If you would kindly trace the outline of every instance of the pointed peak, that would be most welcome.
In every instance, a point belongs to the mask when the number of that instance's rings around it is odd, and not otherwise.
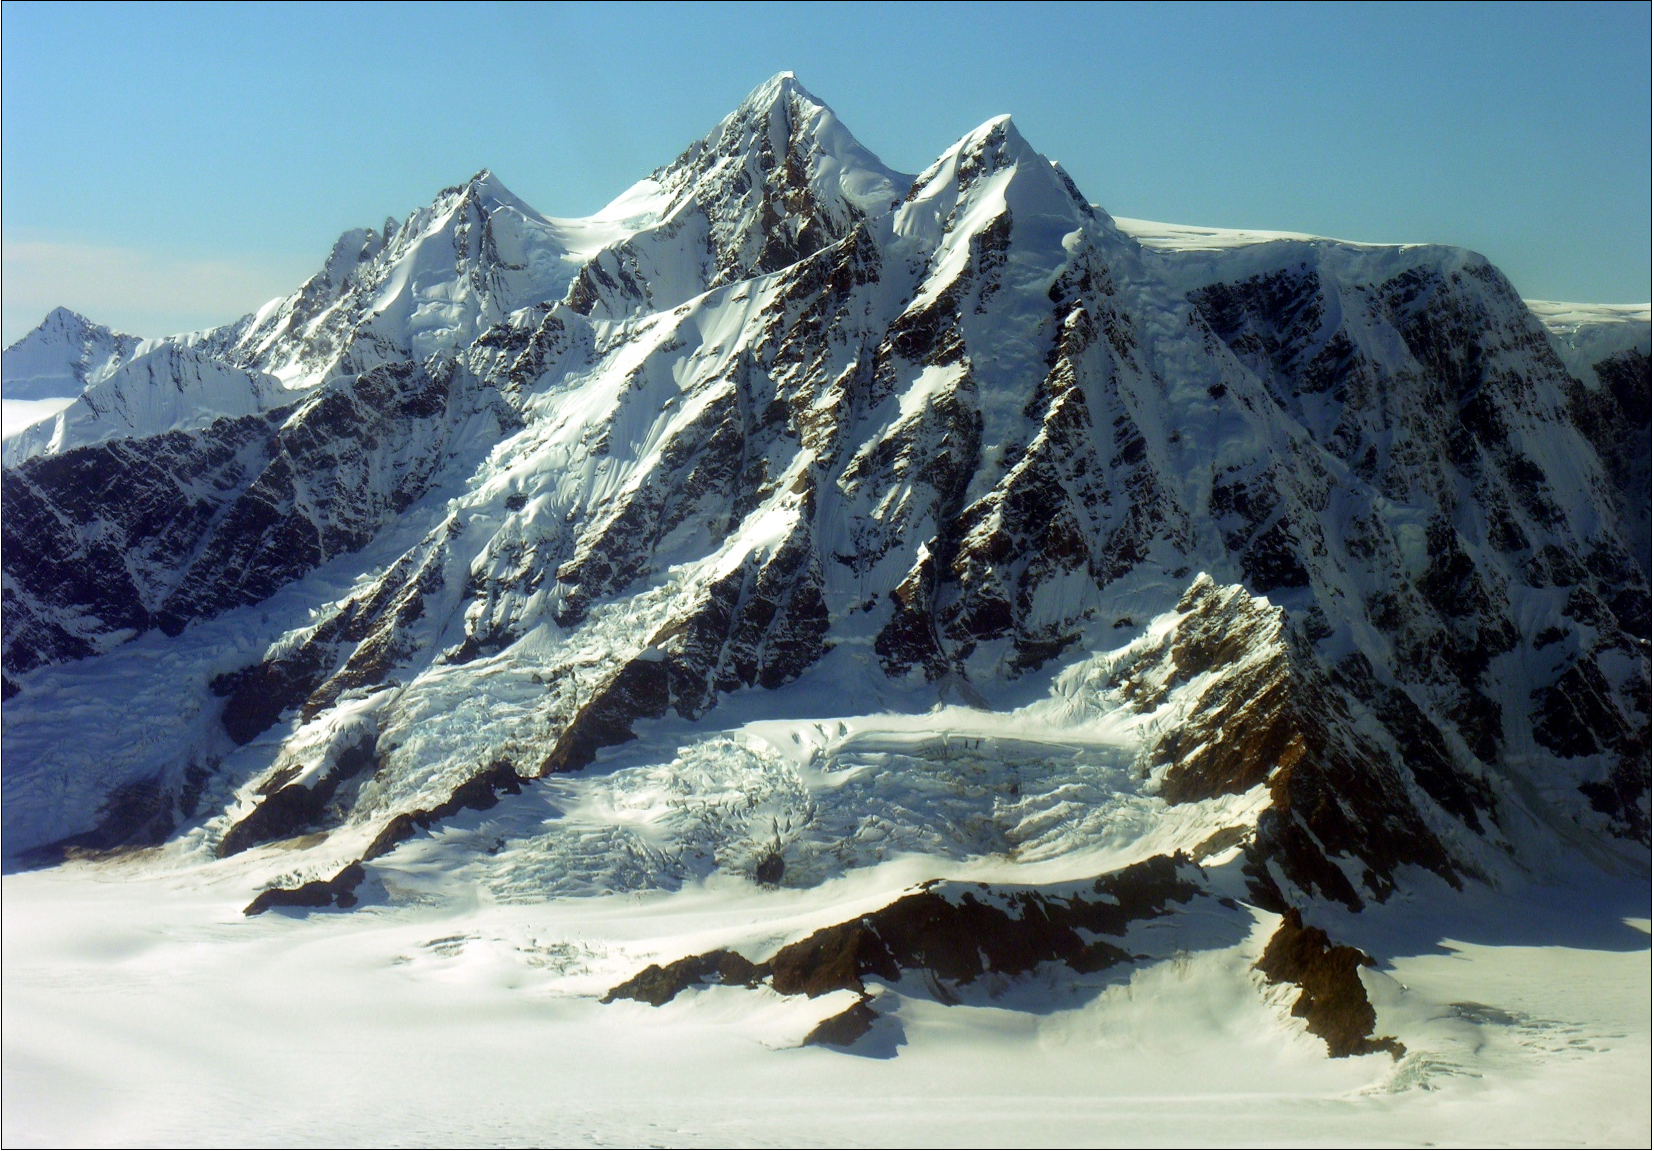
[[[754,90],[707,135],[689,146],[673,163],[656,170],[649,178],[676,203],[690,197],[708,203],[743,198],[754,184],[805,183],[833,199],[842,199],[861,212],[885,211],[905,191],[910,178],[889,169],[848,131],[829,106],[804,88],[791,71],[777,73]]]
[[[1049,163],[1035,151],[1018,130],[1009,114],[1002,114],[992,118],[966,133],[931,164],[913,183],[908,198],[914,200],[929,191],[934,192],[938,180],[963,186],[1020,163],[1036,161],[1038,167],[1049,168]]]
[[[347,282],[359,266],[366,263],[384,249],[391,233],[378,234],[371,227],[346,230],[336,241],[314,282],[319,286],[337,287]]]
[[[795,73],[789,70],[776,73],[749,93],[737,108],[737,114],[744,110],[768,109],[783,101],[796,97],[810,104],[824,108],[826,104],[804,87],[798,80]]]
[[[4,391],[7,400],[34,400],[77,395],[88,381],[110,373],[141,344],[139,337],[113,331],[66,307],[56,307],[35,327],[4,350]]]
[[[1043,160],[1018,129],[1010,114],[1002,114],[991,118],[961,138],[956,146],[961,154],[979,153],[992,149],[1006,160],[1014,162],[1025,157],[1038,157]]]
[[[443,189],[439,194],[438,201],[456,196],[463,200],[470,200],[490,212],[501,207],[507,207],[533,218],[543,218],[539,212],[515,195],[491,169],[484,167],[462,184]]]
[[[957,206],[965,200],[988,197],[1001,202],[1017,216],[1030,215],[1071,218],[1076,225],[1097,218],[1094,211],[1060,167],[1036,151],[1016,127],[1011,116],[999,114],[966,133],[915,180],[907,196],[897,230],[931,236],[936,228],[952,229]]]
[[[37,335],[48,337],[68,335],[74,338],[101,338],[119,341],[136,341],[137,337],[130,336],[102,325],[67,307],[59,306],[52,309],[40,323],[12,346],[17,346]]]
[[[52,309],[46,316],[39,327],[44,328],[90,328],[98,326],[87,318],[68,308],[59,306]]]
[[[805,88],[791,71],[777,73],[756,88],[700,142],[702,146],[717,147],[736,137],[750,137],[760,134],[774,135],[777,143],[796,133],[813,138],[829,153],[837,146],[861,147],[844,127],[828,104]]]
[[[485,167],[470,177],[462,187],[464,191],[480,200],[487,201],[501,198],[502,193],[505,198],[516,199],[490,169]]]

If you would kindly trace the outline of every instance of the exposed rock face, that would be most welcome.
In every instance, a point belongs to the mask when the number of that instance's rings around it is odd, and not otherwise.
[[[1124,936],[1133,923],[1168,914],[1173,904],[1187,904],[1201,892],[1199,869],[1180,855],[1157,857],[1082,885],[1048,889],[994,889],[985,884],[930,884],[878,910],[819,931],[781,948],[770,960],[756,964],[733,952],[719,950],[648,968],[609,992],[603,1002],[627,997],[659,1006],[690,986],[712,984],[755,986],[766,980],[780,994],[814,997],[840,990],[866,992],[865,978],[899,981],[905,971],[922,973],[946,996],[984,976],[1026,974],[1042,963],[1059,962],[1083,974],[1133,960],[1120,946],[1085,935]],[[871,1018],[857,1012],[820,1040],[841,1045],[853,1041]]]
[[[5,519],[5,666],[10,673],[88,655],[156,626],[174,636],[190,621],[259,601],[335,556],[360,549],[390,520],[417,501],[462,447],[455,434],[475,423],[510,424],[509,412],[494,409],[464,370],[443,364],[435,375],[406,363],[384,366],[261,415],[224,416],[198,432],[172,431],[145,438],[124,438],[33,458],[0,473],[8,513]]]
[[[1533,741],[1573,763],[1564,769],[1623,834],[1646,838],[1645,807],[1622,808],[1618,796],[1638,791],[1646,754],[1648,638],[1646,555],[1646,437],[1638,440],[1640,347],[1622,344],[1647,339],[1647,317],[1553,324],[1555,304],[1539,310],[1550,331],[1523,307],[1497,272],[1473,256],[1424,250],[1410,267],[1374,278],[1370,255],[1329,242],[1280,242],[1162,262],[1233,352],[1269,383],[1274,401],[1293,416],[1363,484],[1343,490],[1344,523],[1322,537],[1334,564],[1299,561],[1336,589],[1336,601],[1318,592],[1316,606],[1332,632],[1318,650],[1345,647],[1335,603],[1362,605],[1352,623],[1384,634],[1392,650],[1339,658],[1337,676],[1380,712],[1400,716],[1417,746],[1462,742],[1479,763],[1495,768]],[[1464,820],[1464,803],[1443,793],[1458,787],[1438,765],[1427,788]],[[1546,711],[1575,717],[1585,735],[1563,742]],[[1581,363],[1605,349],[1606,378]],[[1443,763],[1433,745],[1426,761]]]
[[[726,950],[717,950],[700,955],[687,957],[662,966],[652,964],[633,978],[617,986],[602,998],[605,1003],[620,999],[631,999],[659,1007],[672,1000],[680,992],[694,985],[736,985],[755,987],[771,973],[766,965],[755,964],[736,953]]]
[[[1080,932],[1122,937],[1132,923],[1166,914],[1171,903],[1186,904],[1200,893],[1200,872],[1182,856],[1151,859],[1077,888],[1012,890],[965,884],[931,884],[872,913],[818,931],[779,950],[769,961],[756,964],[723,949],[649,968],[609,992],[604,1002],[626,997],[659,1006],[689,986],[714,983],[754,986],[765,979],[780,994],[815,997],[837,990],[865,991],[864,978],[875,976],[894,983],[906,972],[919,972],[950,987],[965,986],[988,974],[1025,974],[1044,962],[1060,962],[1083,974],[1131,960],[1131,955],[1112,943],[1086,939]]]
[[[827,928],[782,949],[770,962],[773,987],[782,993],[815,996],[838,989],[862,991],[865,975],[897,980],[904,970],[921,971],[952,985],[968,985],[986,973],[1024,974],[1044,962],[1061,962],[1079,972],[1091,972],[1130,959],[1129,953],[1103,940],[1087,940],[1080,932],[1121,937],[1132,922],[1165,914],[1169,903],[1186,903],[1198,894],[1197,875],[1180,874],[1189,864],[1182,858],[1158,857],[1094,881],[1089,892],[994,891],[983,885],[975,893],[966,885],[936,885],[853,922]]]
[[[1569,415],[1599,454],[1616,493],[1619,522],[1634,563],[1646,570],[1650,551],[1650,498],[1648,436],[1650,335],[1654,328],[1648,306],[1574,305],[1543,301],[1528,302],[1545,327],[1555,350],[1573,378],[1568,391]]]
[[[1650,357],[1646,349],[1632,348],[1613,353],[1591,366],[1600,387],[1592,389],[1580,380],[1571,381],[1568,391],[1569,416],[1600,456],[1614,493],[1619,520],[1625,533],[1630,558],[1646,573],[1650,552],[1650,456],[1648,445],[1650,430]]]
[[[1005,889],[987,885],[931,884],[878,910],[783,946],[771,959],[757,964],[732,951],[717,950],[650,967],[610,991],[602,1002],[631,999],[659,1007],[690,987],[713,985],[756,987],[764,983],[780,994],[815,997],[836,991],[856,991],[862,997],[845,1011],[822,1022],[803,1042],[848,1048],[877,1021],[865,980],[898,983],[905,974],[920,974],[942,1003],[957,1003],[960,991],[985,975],[1025,975],[1044,963],[1059,962],[1082,974],[1144,959],[1107,940],[1087,939],[1079,932],[1124,940],[1134,924],[1176,913],[1194,901],[1209,902],[1202,871],[1180,855],[1158,856],[1086,884],[1054,889]],[[1405,1049],[1393,1039],[1371,1037],[1377,1018],[1356,971],[1374,960],[1355,948],[1332,945],[1322,930],[1304,926],[1298,911],[1289,909],[1256,965],[1271,983],[1294,983],[1302,989],[1291,1013],[1306,1020],[1311,1032],[1325,1039],[1333,1057],[1388,1051],[1398,1059]],[[1224,915],[1223,909],[1202,907],[1202,913]]]
[[[656,221],[635,235],[601,251],[582,268],[568,290],[567,304],[581,314],[611,316],[670,309],[705,290],[785,268],[846,237],[859,220],[886,214],[907,190],[908,178],[887,169],[840,124],[833,112],[784,72],[759,88],[712,133],[623,196],[620,202],[647,202]]]
[[[1289,909],[1256,966],[1273,983],[1291,983],[1303,988],[1292,1009],[1292,1015],[1305,1019],[1310,1031],[1326,1040],[1331,1056],[1341,1057],[1387,1051],[1398,1060],[1406,1049],[1393,1038],[1372,1038],[1376,1015],[1357,974],[1360,967],[1374,965],[1371,957],[1353,947],[1332,945],[1322,929],[1304,926],[1300,913]]]
[[[821,1022],[806,1035],[802,1045],[807,1046],[813,1045],[849,1048],[870,1031],[879,1016],[864,999],[859,1000],[844,1011]]]
[[[1156,642],[1132,651],[1113,672],[1114,687],[1133,709],[1153,712],[1178,688],[1196,688],[1183,705],[1179,722],[1148,742],[1145,765],[1160,775],[1160,793],[1173,805],[1244,792],[1267,783],[1271,803],[1261,819],[1253,847],[1255,897],[1263,906],[1286,908],[1269,865],[1300,891],[1360,908],[1364,898],[1387,898],[1398,866],[1424,866],[1457,885],[1460,871],[1419,807],[1434,806],[1469,827],[1481,828],[1496,804],[1473,759],[1454,756],[1402,689],[1383,687],[1358,655],[1329,672],[1314,657],[1308,641],[1292,636],[1283,611],[1237,587],[1219,589],[1203,576],[1177,606],[1183,617]],[[1347,872],[1359,873],[1362,896]]]
[[[1157,723],[1141,761],[1173,808],[1268,789],[1247,841],[1256,898],[1273,906],[1385,899],[1408,864],[1462,883],[1485,851],[1507,851],[1511,806],[1534,805],[1586,835],[1648,839],[1649,649],[1646,343],[1560,343],[1485,259],[1452,248],[1374,248],[1312,240],[1171,249],[1126,234],[1002,116],[967,134],[916,179],[888,171],[789,75],[766,84],[702,141],[587,221],[542,217],[484,172],[398,223],[348,233],[300,291],[227,328],[149,348],[75,353],[89,383],[84,439],[41,437],[4,467],[5,690],[10,731],[46,715],[37,693],[84,690],[139,636],[176,662],[179,719],[170,743],[125,741],[73,791],[86,809],[43,816],[45,783],[6,810],[11,851],[86,832],[116,786],[270,747],[212,839],[228,855],[302,828],[349,826],[380,856],[433,822],[550,773],[575,771],[658,722],[700,722],[732,695],[828,681],[864,710],[926,708],[941,697],[993,708],[1041,677],[1127,645],[1099,691]],[[361,744],[377,769],[326,784],[342,750]],[[964,902],[912,905],[966,932]],[[255,799],[249,789],[281,763],[303,774]],[[131,434],[113,432],[116,410],[148,413]],[[1078,956],[1048,938],[1027,954]]]
[[[276,907],[289,907],[312,909],[336,906],[346,910],[359,902],[355,891],[365,877],[365,872],[360,864],[354,863],[347,866],[331,879],[311,881],[294,888],[271,888],[261,893],[244,911],[245,916],[251,917]]]
[[[246,816],[234,824],[218,843],[217,855],[232,855],[260,843],[289,837],[321,825],[330,802],[341,786],[374,764],[371,746],[360,744],[342,752],[333,766],[312,782],[286,782],[298,773],[296,768],[285,768],[258,790],[265,799]]]
[[[268,463],[276,430],[265,416],[221,420],[203,433],[170,432],[150,439],[119,440],[37,458],[0,472],[0,493],[7,511],[0,524],[4,555],[4,664],[13,676],[39,666],[83,658],[149,628],[172,589],[184,578],[201,545],[235,498]]]

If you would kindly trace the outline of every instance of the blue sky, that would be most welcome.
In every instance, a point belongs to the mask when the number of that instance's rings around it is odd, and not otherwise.
[[[1089,197],[1115,214],[1183,223],[1305,231],[1371,241],[1431,241],[1467,245],[1493,258],[1526,296],[1610,302],[1650,299],[1650,6],[1646,4],[1390,6],[489,6],[63,6],[11,1],[2,9],[4,338],[9,344],[58,302],[144,336],[224,322],[301,283],[343,229],[399,216],[486,165],[527,201],[553,216],[589,213],[706,131],[768,75],[790,68],[891,166],[914,172],[978,122],[1009,111],[1035,147],[1062,162]]]

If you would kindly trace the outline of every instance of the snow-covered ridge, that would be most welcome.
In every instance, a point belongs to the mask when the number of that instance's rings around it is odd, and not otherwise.
[[[1528,306],[1547,326],[1560,333],[1592,324],[1635,323],[1650,324],[1651,309],[1649,304],[1594,304],[1527,299]]]
[[[137,439],[171,432],[202,429],[219,420],[255,414],[291,403],[296,399],[272,376],[235,367],[169,340],[147,341],[115,368],[92,379],[68,407],[6,439],[0,454],[6,468],[38,456],[53,455],[116,439]]]
[[[1297,232],[1206,227],[1167,223],[1115,216],[1112,221],[1125,233],[1156,254],[1170,254],[1159,266],[1174,271],[1174,278],[1190,281],[1187,270],[1221,268],[1224,274],[1233,275],[1271,263],[1284,264],[1306,249],[1321,253],[1329,250],[1347,253],[1346,261],[1366,253],[1365,265],[1387,259],[1398,268],[1452,249],[1430,244],[1361,242]],[[1523,301],[1555,339],[1559,354],[1575,376],[1595,388],[1594,365],[1612,354],[1650,345],[1650,304],[1595,304],[1531,299]],[[1243,252],[1273,246],[1280,255],[1270,256],[1258,251],[1248,258]],[[1197,254],[1213,254],[1203,261]],[[1177,259],[1185,253],[1194,258]]]
[[[486,169],[459,186],[443,190],[431,205],[413,212],[402,224],[389,219],[382,233],[367,228],[344,234],[321,272],[291,297],[269,303],[258,313],[205,338],[231,361],[270,372],[291,388],[312,386],[333,375],[361,371],[396,358],[411,358],[418,362],[460,350],[485,329],[521,307],[560,296],[588,254],[627,231],[602,214],[589,220],[558,221],[544,216],[516,197]]]
[[[1526,304],[1545,326],[1570,372],[1594,390],[1600,386],[1598,365],[1624,353],[1640,351],[1647,356],[1651,340],[1651,310],[1648,304],[1611,305],[1571,303],[1527,299]]]
[[[1220,228],[1168,223],[1113,216],[1116,226],[1146,247],[1164,251],[1220,251],[1282,241],[1319,242],[1359,247],[1409,247],[1414,245],[1364,243],[1289,231]]]
[[[8,438],[30,426],[42,423],[71,405],[86,387],[108,378],[139,348],[139,337],[117,333],[62,307],[53,310],[38,327],[5,350],[0,359],[0,408],[4,408],[1,435]]]

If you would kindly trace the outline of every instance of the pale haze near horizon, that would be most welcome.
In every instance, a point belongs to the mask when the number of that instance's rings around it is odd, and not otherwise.
[[[59,304],[121,330],[152,337],[227,322],[302,284],[343,230],[403,215],[484,166],[545,214],[589,214],[703,134],[769,75],[789,68],[890,166],[914,173],[977,123],[1009,111],[1034,147],[1063,163],[1087,196],[1115,215],[1200,225],[1308,232],[1366,241],[1453,243],[1485,253],[1528,298],[1637,303],[1650,299],[1650,9],[1648,5],[1389,7],[840,7],[568,8],[351,6],[136,8],[6,3],[3,12],[4,343],[11,344]]]

